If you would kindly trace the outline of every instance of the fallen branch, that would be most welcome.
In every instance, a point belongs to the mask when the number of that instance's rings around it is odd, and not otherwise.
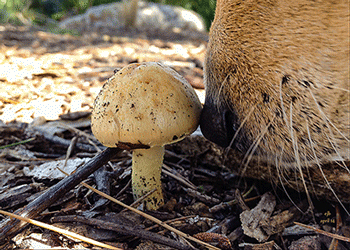
[[[15,214],[31,219],[36,217],[40,213],[47,208],[82,181],[86,179],[90,175],[117,155],[117,154],[123,150],[119,148],[108,148],[93,158],[83,166],[79,168],[76,172],[65,178],[49,189],[33,201],[23,208],[16,210]],[[4,219],[0,225],[0,243],[6,241],[6,238],[9,238],[17,234],[27,223],[12,219]]]
[[[143,239],[148,240],[169,246],[176,249],[187,250],[193,249],[192,247],[184,245],[176,241],[170,239],[159,234],[147,231],[139,227],[132,227],[120,224],[118,224],[102,220],[73,215],[69,216],[52,217],[51,222],[55,223],[60,222],[78,222],[86,224],[93,226],[97,226],[99,228],[114,231],[120,234],[126,235],[130,235],[138,237]]]

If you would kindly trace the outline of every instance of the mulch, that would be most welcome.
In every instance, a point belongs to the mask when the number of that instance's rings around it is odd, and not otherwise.
[[[113,71],[134,62],[159,61],[171,66],[186,78],[199,93],[203,93],[203,65],[206,43],[202,36],[188,40],[180,35],[145,34],[141,32],[131,31],[90,32],[75,36],[67,34],[56,34],[34,27],[2,25],[0,29],[0,144],[0,150],[0,209],[12,212],[31,206],[34,200],[65,178],[61,173],[53,174],[45,169],[60,167],[81,167],[105,148],[93,138],[90,127],[90,114],[94,99],[104,82],[113,75]],[[319,231],[294,224],[295,221],[335,234],[350,236],[349,217],[337,204],[323,200],[313,200],[314,207],[310,207],[303,194],[253,179],[243,179],[227,170],[209,154],[218,149],[200,136],[194,136],[181,142],[166,147],[162,180],[166,204],[158,210],[146,213],[185,233],[223,249],[350,249],[350,244],[325,235]],[[64,191],[61,195],[33,218],[80,234],[122,249],[206,249],[200,244],[187,240],[141,216],[101,197],[84,186],[78,185]],[[22,226],[15,234],[7,235],[3,229],[8,217],[0,214],[0,249],[21,249],[38,247],[72,249],[77,248],[96,249],[100,248],[33,225]],[[110,162],[83,180],[87,183],[128,205],[134,202],[130,185],[131,167],[131,153],[125,150],[118,153]]]

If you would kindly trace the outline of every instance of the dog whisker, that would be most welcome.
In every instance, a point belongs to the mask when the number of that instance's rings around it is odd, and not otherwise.
[[[326,125],[330,135],[333,138],[331,139],[325,132],[325,135],[332,148],[339,158],[344,168],[350,173],[350,172],[345,163],[344,160],[339,151],[338,148],[340,148],[336,142],[335,137],[330,126],[331,125],[341,136],[349,142],[350,142],[343,134],[339,129],[335,127],[335,126],[329,119],[323,111],[316,99],[311,90],[310,89],[310,93],[318,109],[321,114],[324,121]]]
[[[243,127],[244,125],[253,113],[254,109],[255,111],[255,106],[253,106],[249,112],[247,116],[245,116],[245,117],[241,123],[240,124],[240,125],[234,135],[229,145],[226,149],[225,152],[224,159],[226,159],[229,152],[229,150],[232,146],[239,133]]]
[[[293,150],[294,148],[295,159],[297,166],[298,172],[299,170],[300,177],[302,181],[307,198],[309,204],[312,204],[311,198],[307,187],[306,184],[306,182],[303,174],[302,167],[300,160],[300,158],[298,146],[298,142],[296,137],[294,134],[293,126],[292,125],[293,109],[293,105],[291,102],[290,107],[290,136],[292,140]]]
[[[318,103],[317,99],[316,98],[312,92],[310,88],[309,90],[310,94],[312,97],[321,115],[330,131],[332,130],[329,127],[329,123],[344,139],[348,142],[350,142],[350,139],[345,136],[334,124],[327,116],[322,109]]]
[[[264,129],[256,139],[251,145],[243,158],[242,163],[244,163],[244,167],[242,172],[242,176],[244,174],[248,166],[248,165],[252,158],[258,146],[262,139],[268,131],[268,130],[270,126],[274,120],[275,117],[273,117],[273,119],[266,125]]]
[[[289,194],[288,191],[285,186],[284,183],[288,183],[288,181],[284,176],[282,172],[283,168],[284,170],[283,166],[280,165],[282,161],[282,153],[279,161],[277,157],[276,156],[276,160],[275,164],[277,172],[277,174],[278,178],[283,190],[287,197],[294,206],[302,213],[304,213],[294,201]],[[283,176],[284,180],[283,182],[282,178]],[[283,153],[283,148],[282,151]]]
[[[329,189],[333,194],[336,199],[350,217],[350,214],[348,210],[347,210],[345,206],[341,201],[330,184],[323,170],[318,157],[317,156],[316,151],[315,153],[315,148],[313,140],[311,138],[311,134],[309,129],[307,126],[308,137],[309,143],[310,141],[310,146],[312,150],[316,164],[326,184]]]

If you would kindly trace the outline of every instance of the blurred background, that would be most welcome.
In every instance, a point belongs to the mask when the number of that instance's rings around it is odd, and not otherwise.
[[[210,24],[214,16],[216,0],[155,0],[151,1],[131,0],[114,1],[110,0],[0,0],[0,123],[21,122],[29,124],[38,119],[49,121],[60,119],[60,115],[75,112],[90,112],[96,95],[105,81],[112,76],[114,70],[135,62],[156,61],[161,62],[173,68],[185,77],[196,90],[202,101],[204,100],[203,72],[203,63]]]
[[[90,7],[120,1],[112,0],[0,0],[0,22],[4,23],[21,24],[26,24],[30,23],[44,26],[49,24],[53,25],[57,22],[71,16],[84,13]],[[206,23],[206,27],[210,27],[210,24],[214,16],[215,8],[215,0],[148,0],[151,2],[160,3],[169,5],[180,6],[186,9],[195,11],[202,16]]]

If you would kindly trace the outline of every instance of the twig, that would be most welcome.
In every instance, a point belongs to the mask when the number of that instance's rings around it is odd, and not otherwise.
[[[163,164],[162,168],[162,172],[167,175],[177,180],[184,185],[192,189],[196,190],[197,188],[196,186],[182,176],[178,174],[174,174],[171,172],[172,170],[171,168],[164,164]]]
[[[132,181],[131,178],[126,185],[119,191],[117,195],[114,196],[118,198],[119,198],[120,195],[121,197],[121,193],[122,195],[125,191],[130,185]]]
[[[108,248],[106,249],[122,250],[122,249],[102,243],[84,236],[65,230],[45,223],[24,217],[11,213],[1,210],[0,209],[0,213],[15,218],[19,220],[24,221],[27,223],[30,223],[37,226],[53,231],[79,240],[91,244],[101,247]]]
[[[237,199],[233,199],[233,200],[227,202],[223,202],[217,205],[216,205],[209,209],[209,212],[214,213],[218,212],[219,211],[227,208],[231,206],[232,206],[237,203]],[[254,188],[254,184],[244,195],[243,193],[243,198],[247,197],[252,191]],[[257,197],[250,198],[248,199],[244,199],[245,203],[246,202],[259,198],[261,196],[257,196]]]
[[[169,155],[173,157],[177,157],[176,158],[180,159],[180,162],[186,161],[185,162],[189,163],[190,161],[186,158],[173,152],[169,150],[165,150],[165,152],[168,156]],[[176,163],[175,165],[177,165]]]
[[[85,131],[82,131],[72,126],[59,122],[57,126],[61,128],[67,129],[68,130],[81,136],[83,136],[87,138],[92,140],[96,140],[96,138],[94,136],[84,132]]]
[[[202,194],[199,192],[190,188],[183,188],[183,189],[188,195],[197,199],[207,204],[217,204],[221,201],[219,199],[203,194]]]
[[[67,150],[67,151],[63,167],[66,167],[67,162],[72,152],[73,151],[78,139],[78,136],[75,136],[71,141],[71,142]]]
[[[88,141],[96,150],[97,152],[101,152],[102,151],[93,141],[97,139],[93,136],[69,125],[62,123],[58,123],[58,127],[60,127],[68,130],[74,133],[78,134],[78,136],[84,136]],[[113,167],[111,163],[112,162],[108,162],[109,166],[112,167]],[[84,145],[86,144],[81,144]]]
[[[187,234],[168,225],[160,220],[145,213],[141,211],[129,206],[114,198],[108,195],[107,195],[100,191],[83,182],[81,184],[86,187],[100,195],[114,202],[119,205],[124,207],[142,216],[147,219],[148,219],[169,230],[185,238],[200,244],[208,248],[209,249],[220,250],[220,249],[207,243],[201,241]]]
[[[160,235],[156,233],[150,232],[138,227],[132,227],[120,224],[118,224],[99,219],[87,218],[80,216],[72,215],[70,216],[65,216],[55,217],[51,219],[51,222],[57,223],[58,222],[78,222],[86,224],[93,226],[96,226],[100,228],[109,230],[114,231],[120,234],[126,235],[130,235],[134,236],[169,246],[173,248],[186,250],[193,249],[193,248],[184,245],[176,241],[170,239],[166,237]]]
[[[177,235],[180,235],[186,238],[186,236],[190,237],[192,236],[189,236],[176,229],[175,229],[168,225],[155,218],[132,207],[132,205],[134,205],[143,200],[148,196],[157,190],[155,189],[150,191],[142,197],[129,206],[110,196],[96,189],[84,182],[80,184],[103,197],[124,207],[126,208],[123,210],[128,209],[158,224],[159,225],[164,227],[173,232],[174,232],[178,233],[175,231],[182,233]],[[207,244],[208,243],[202,242],[200,241],[195,238],[192,237],[194,239],[191,239],[203,245]],[[218,249],[208,244],[208,248],[211,249]],[[60,169],[59,169],[61,172],[68,176],[70,175],[64,171]],[[158,221],[162,223],[160,223],[156,222]],[[165,224],[166,226],[162,225]],[[134,230],[136,229],[131,229]]]
[[[131,207],[135,207],[134,208],[139,206],[143,201],[157,190],[155,187],[153,190],[151,190],[141,197],[139,198],[131,204],[130,205]],[[121,211],[123,212],[127,210],[126,208]]]
[[[196,217],[196,215],[188,215],[190,216],[185,216],[178,218],[173,219],[165,221],[163,222],[167,224],[168,224],[176,222],[180,222],[180,221],[189,219],[190,218]],[[154,225],[149,227],[145,229],[145,230],[149,231],[154,229],[160,226],[157,224]]]
[[[183,237],[196,242],[202,245],[207,247],[208,249],[221,250],[209,244],[199,240],[174,228],[170,226],[158,219],[139,210],[127,205],[120,201],[96,189],[84,182],[80,184],[103,197],[108,199],[115,203],[128,209],[142,216],[147,219],[148,219],[165,228]],[[68,173],[66,173],[62,170],[61,170],[64,174],[68,175]],[[153,190],[149,192],[150,194]],[[144,195],[147,196],[148,194]]]
[[[55,144],[58,144],[64,146],[68,148],[70,144],[70,140],[64,139],[58,136],[52,135],[45,131],[40,129],[35,129],[40,132],[43,137],[47,140]],[[89,152],[96,152],[95,148],[88,144],[78,143],[77,142],[76,146],[78,149]]]
[[[348,242],[350,242],[350,238],[335,234],[328,232],[325,231],[312,226],[307,225],[297,222],[293,222],[297,225],[314,231],[317,233],[322,234],[329,237],[343,241]]]
[[[336,211],[336,226],[335,231],[338,232],[339,232],[339,231],[342,226],[343,225],[341,216],[339,206],[337,203],[335,207]],[[329,250],[337,250],[339,245],[339,241],[337,239],[333,238],[329,247]]]
[[[82,181],[99,168],[105,164],[111,159],[117,155],[122,150],[118,148],[108,148],[98,155],[93,158],[83,166],[79,168],[76,172],[65,178],[59,182],[26,206],[26,207],[16,210],[16,214],[29,218],[34,218],[41,212],[47,208]],[[7,237],[13,236],[19,232],[26,224],[17,220],[4,219],[0,226],[0,242],[5,241]]]

